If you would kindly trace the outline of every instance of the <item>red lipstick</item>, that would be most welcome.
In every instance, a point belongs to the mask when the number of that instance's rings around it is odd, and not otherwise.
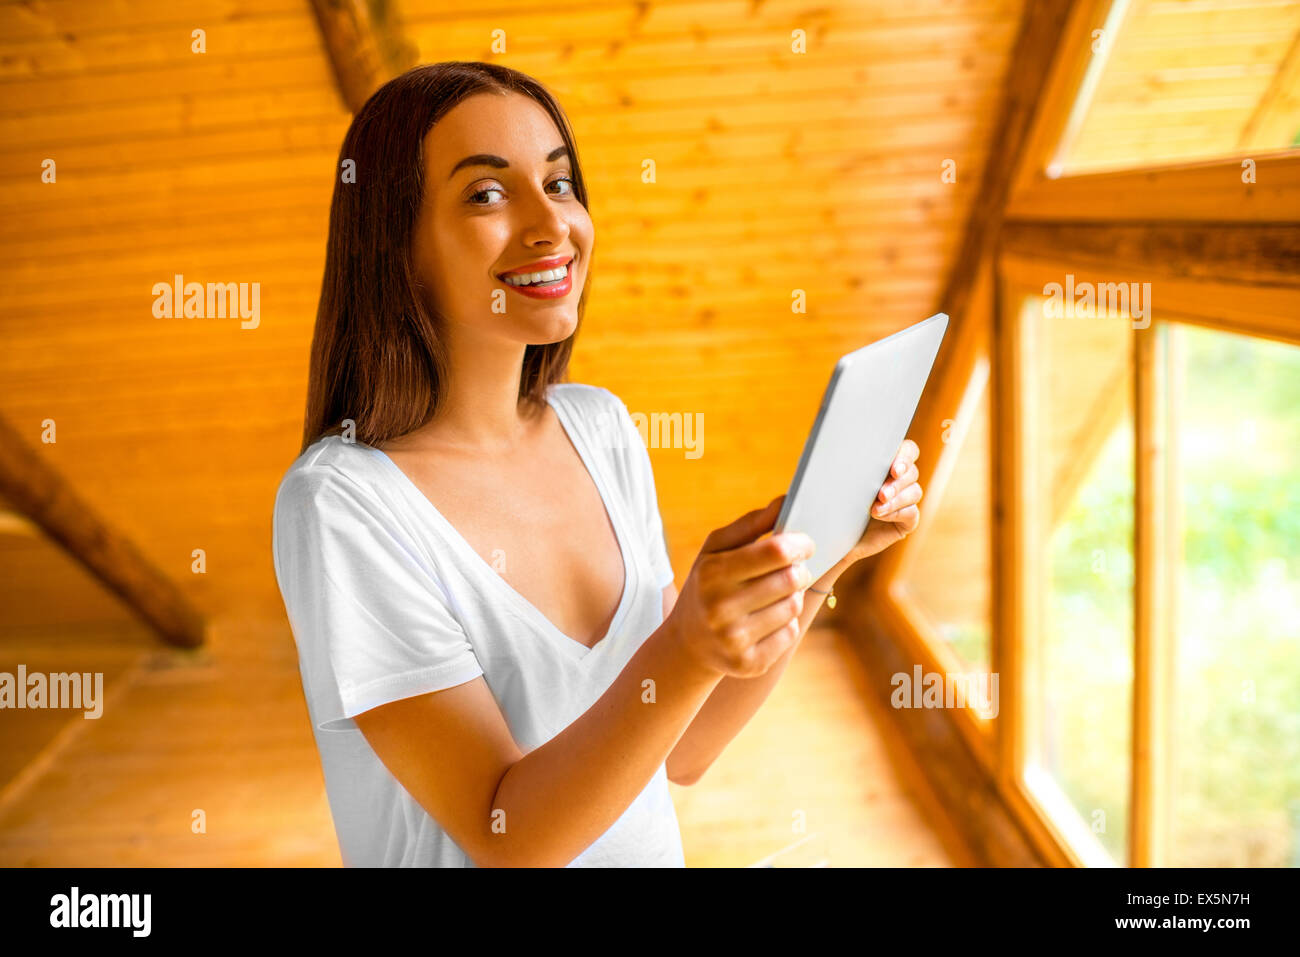
[[[505,286],[515,292],[527,297],[537,299],[554,299],[564,297],[573,290],[573,256],[556,256],[499,274],[499,277]],[[540,272],[556,268],[567,263],[569,266],[563,279],[550,285],[536,286],[518,286],[504,281],[502,277]]]
[[[523,273],[543,272],[569,262],[575,257],[571,255],[562,255],[534,262],[499,274],[501,277]]]

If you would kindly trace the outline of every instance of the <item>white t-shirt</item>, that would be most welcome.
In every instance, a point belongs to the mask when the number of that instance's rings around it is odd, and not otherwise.
[[[553,384],[546,395],[598,489],[617,534],[625,568],[625,589],[608,634],[590,649],[561,632],[480,556],[386,454],[375,448],[329,435],[313,444],[290,467],[278,488],[272,520],[275,571],[298,651],[301,675],[344,866],[477,866],[385,767],[352,720],[355,715],[388,702],[456,686],[483,675],[523,753],[530,752],[570,725],[605,692],[643,641],[662,623],[662,591],[672,580],[648,453],[624,403],[607,389],[583,384]],[[679,828],[663,765],[620,818],[568,866],[685,866]]]

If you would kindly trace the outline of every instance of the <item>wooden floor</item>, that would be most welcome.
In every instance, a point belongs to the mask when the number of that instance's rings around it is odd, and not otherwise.
[[[812,628],[765,705],[694,787],[671,786],[682,832],[687,866],[747,866],[766,862],[774,866],[971,866],[974,862],[945,820],[909,755],[890,742],[885,716],[873,710],[875,701],[860,690],[866,676],[842,633],[826,628]]]
[[[216,629],[210,647],[192,652],[166,649],[143,633],[130,641],[130,663],[110,682],[106,673],[104,715],[87,721],[77,713],[0,795],[0,866],[337,866],[340,862],[287,626],[242,624]],[[29,671],[41,670],[39,649],[11,638],[3,643],[3,669],[12,671],[15,659],[28,662]],[[5,712],[5,726],[26,721],[34,712]],[[201,817],[205,830],[196,834],[192,822]]]
[[[103,717],[86,721],[79,712],[4,711],[4,780],[0,787],[0,866],[339,866],[340,860],[302,694],[291,635],[283,623],[218,623],[206,648],[193,652],[169,650],[126,618],[95,629],[88,622],[70,623],[54,631],[33,626],[0,628],[0,670],[102,670],[105,674]],[[910,792],[916,775],[892,755],[855,684],[858,672],[836,632],[812,631],[766,706],[698,785],[673,788],[689,866],[744,866],[802,842],[775,862],[779,865],[943,865],[970,863],[929,825],[938,812]]]

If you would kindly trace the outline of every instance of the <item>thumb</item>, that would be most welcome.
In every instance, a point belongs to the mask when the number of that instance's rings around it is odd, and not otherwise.
[[[747,512],[731,523],[710,533],[704,544],[704,551],[723,551],[732,549],[751,542],[773,528],[786,495],[784,493],[775,498],[765,507]]]

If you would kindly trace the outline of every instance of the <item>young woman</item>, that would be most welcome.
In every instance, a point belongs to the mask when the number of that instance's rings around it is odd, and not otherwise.
[[[324,281],[312,348],[303,450],[279,486],[272,523],[275,570],[298,650],[301,674],[344,864],[422,866],[683,866],[683,851],[667,782],[694,783],[766,698],[824,598],[844,567],[908,534],[919,520],[914,443],[906,443],[856,552],[814,584],[801,564],[813,544],[800,534],[770,535],[784,496],[709,534],[677,596],[647,452],[624,404],[607,389],[562,381],[586,300],[595,240],[576,145],[559,103],[538,82],[497,64],[454,62],[419,67],[387,83],[362,107],[345,136],[332,206]]]

